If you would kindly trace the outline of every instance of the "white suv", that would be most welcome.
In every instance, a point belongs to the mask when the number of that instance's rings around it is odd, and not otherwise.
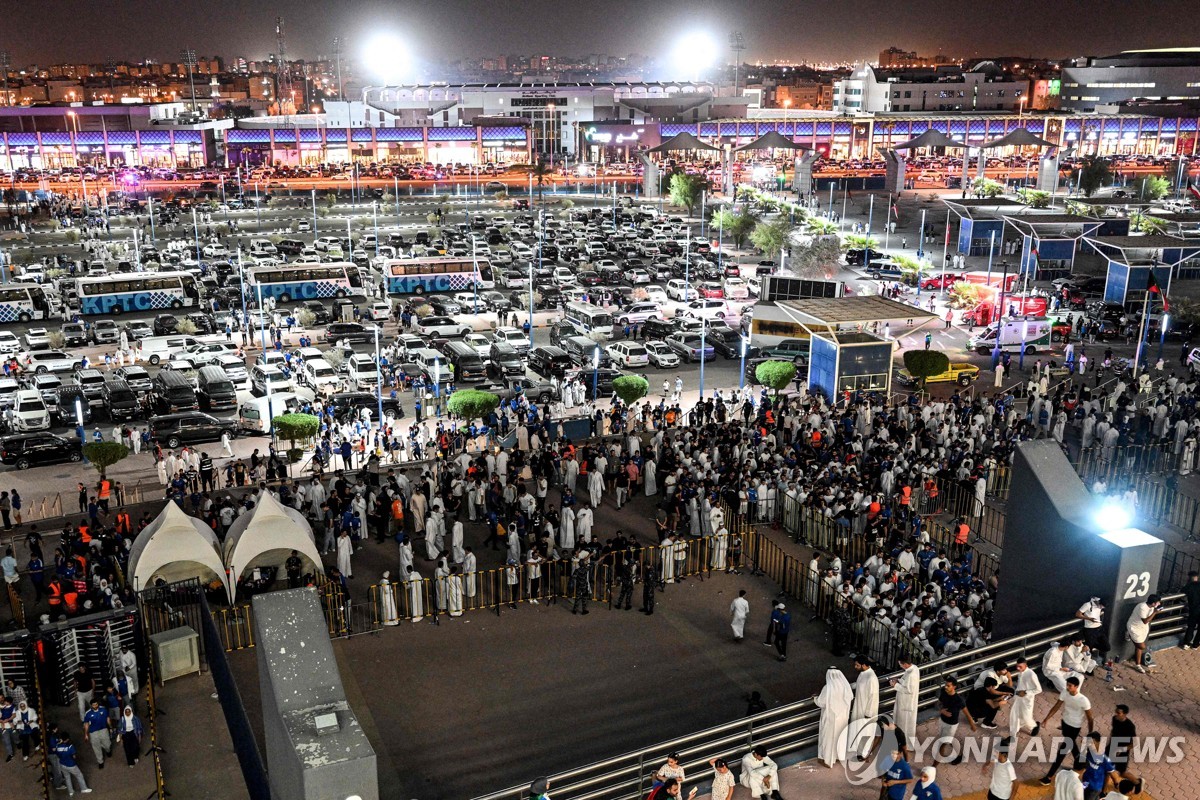
[[[662,314],[658,304],[651,301],[641,301],[633,303],[621,311],[615,319],[618,325],[641,324],[650,319],[662,319]]]
[[[23,432],[49,430],[50,426],[50,414],[39,392],[33,389],[19,390],[15,395],[13,409],[12,426],[15,431]]]

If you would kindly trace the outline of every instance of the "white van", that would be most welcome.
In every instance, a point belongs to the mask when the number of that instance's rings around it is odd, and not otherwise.
[[[279,392],[291,392],[294,388],[294,383],[280,368],[272,365],[255,364],[250,371],[250,391],[257,396],[266,395],[269,389],[272,394]]]
[[[50,426],[50,414],[40,392],[34,389],[16,391],[13,406],[12,427],[14,431],[22,432],[48,430]]]
[[[568,302],[564,309],[564,318],[576,324],[595,339],[604,340],[611,338],[613,331],[613,317],[609,312],[590,303],[574,302]]]
[[[169,335],[167,336],[150,336],[140,341],[140,358],[147,361],[152,365],[157,365],[163,361],[169,360],[171,356],[177,353],[184,353],[189,347],[196,346],[199,342],[195,337],[184,335]]]

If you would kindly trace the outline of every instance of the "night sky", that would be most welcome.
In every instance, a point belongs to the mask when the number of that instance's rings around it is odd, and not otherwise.
[[[374,31],[388,30],[409,40],[418,63],[486,54],[543,52],[568,55],[644,53],[653,56],[665,53],[682,33],[696,29],[707,31],[723,46],[730,31],[741,30],[747,43],[746,60],[849,60],[874,58],[880,50],[893,45],[927,54],[1080,56],[1101,55],[1125,49],[1200,45],[1194,0],[1162,0],[1134,5],[1124,0],[1009,0],[1003,3],[951,2],[944,0],[804,0],[662,0],[652,3],[641,0],[521,0],[443,0],[411,4],[368,0],[204,0],[200,2],[149,0],[59,0],[51,4],[8,0],[0,29],[0,45],[16,64],[140,59],[177,60],[180,49],[190,46],[203,56],[262,58],[274,50],[274,16],[284,16],[290,57],[311,58],[332,52],[332,37],[344,36],[350,54]]]

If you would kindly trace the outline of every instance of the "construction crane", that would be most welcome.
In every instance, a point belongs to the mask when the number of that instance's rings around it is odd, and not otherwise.
[[[738,85],[740,64],[742,63],[742,54],[746,49],[745,43],[742,32],[738,31],[732,31],[729,36],[729,45],[734,55],[734,64],[735,68],[734,81],[734,95],[739,96]]]
[[[282,17],[277,17],[275,31],[277,39],[278,62],[276,74],[277,94],[277,101],[283,113],[295,113],[295,100],[292,87],[290,68],[287,61],[285,37]],[[283,111],[285,104],[290,104],[290,109]]]

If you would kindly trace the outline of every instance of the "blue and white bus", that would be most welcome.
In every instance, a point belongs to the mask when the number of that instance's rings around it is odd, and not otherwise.
[[[199,305],[200,291],[196,277],[190,273],[181,271],[170,272],[124,273],[92,277],[81,277],[76,279],[76,288],[81,306],[81,313],[85,315],[115,315],[127,312],[153,311],[184,308]]]
[[[41,286],[37,284],[10,283],[0,285],[0,322],[23,322],[46,319],[53,313],[52,303]]]
[[[247,290],[251,297],[258,297],[260,292],[264,299],[269,297],[281,303],[300,300],[339,298],[364,295],[363,280],[358,267],[351,263],[309,263],[251,267],[246,270]]]
[[[492,289],[495,285],[491,265],[486,259],[475,259],[468,257],[431,257],[388,261],[384,269],[388,293],[395,295],[423,294],[470,290],[477,285],[478,290]]]

